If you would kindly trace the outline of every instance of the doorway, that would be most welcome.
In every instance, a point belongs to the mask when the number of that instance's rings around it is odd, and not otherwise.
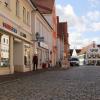
[[[14,50],[13,54],[13,58],[14,70],[16,72],[22,72],[23,70],[23,58],[24,60],[23,55],[23,42],[22,41],[18,39],[14,39],[14,45],[13,50]]]

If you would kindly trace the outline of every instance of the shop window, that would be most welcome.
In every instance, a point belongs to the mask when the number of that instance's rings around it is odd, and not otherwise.
[[[9,58],[10,60],[9,52],[8,53],[7,50],[9,51],[9,42],[8,43],[8,44],[4,44],[5,39],[5,37],[8,38],[9,41],[9,35],[8,37],[8,35],[2,35],[1,37],[2,39],[1,40],[3,39],[4,41],[1,41],[1,54],[0,55],[1,55],[0,58],[0,67],[9,67]]]
[[[31,62],[30,55],[30,45],[29,44],[25,44],[24,47],[24,64],[26,67],[30,67]]]
[[[100,67],[100,60],[98,60],[97,62],[97,66],[98,64]]]

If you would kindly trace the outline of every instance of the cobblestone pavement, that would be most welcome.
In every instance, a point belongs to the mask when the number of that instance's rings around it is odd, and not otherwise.
[[[0,84],[0,100],[100,100],[100,67],[94,67],[90,66],[88,67],[82,66],[84,67],[74,67],[68,70],[61,70],[51,71],[47,71],[43,73],[35,74],[34,76],[34,74],[27,77],[25,77],[15,80],[17,81],[12,81],[4,84]]]

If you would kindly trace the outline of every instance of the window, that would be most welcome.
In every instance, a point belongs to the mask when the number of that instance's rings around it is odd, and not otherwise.
[[[8,39],[6,39],[6,43],[8,44]]]
[[[26,10],[23,6],[23,22],[27,23],[26,22]]]
[[[29,67],[31,63],[30,60],[30,45],[29,44],[25,44],[24,47],[24,63],[25,67]]]
[[[16,0],[16,16],[19,16],[19,0]]]
[[[9,51],[9,47],[10,49],[9,45],[6,45],[5,46],[6,43],[6,41],[7,39],[3,37],[8,37],[8,44],[9,44],[9,36],[7,35],[2,35],[1,38],[3,41],[2,41],[3,43],[2,42],[1,47],[2,52],[0,52],[1,57],[0,62],[0,68],[3,67],[9,67],[9,63],[11,63],[9,61],[10,57],[9,52],[6,51]],[[4,43],[5,43],[5,44],[2,44]]]
[[[5,43],[5,38],[3,38],[3,43]]]
[[[10,7],[10,0],[5,0],[5,2],[4,2],[6,7]]]
[[[27,24],[30,25],[30,14],[31,13],[27,12]]]

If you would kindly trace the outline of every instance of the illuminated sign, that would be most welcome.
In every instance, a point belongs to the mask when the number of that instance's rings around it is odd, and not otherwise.
[[[17,30],[13,27],[8,24],[3,22],[3,27],[4,27],[9,30],[13,32],[17,33]]]

